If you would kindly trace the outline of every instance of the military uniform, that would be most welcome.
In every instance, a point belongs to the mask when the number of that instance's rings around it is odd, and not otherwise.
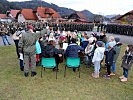
[[[28,76],[29,68],[30,65],[31,67],[31,72],[34,73],[35,72],[36,62],[36,49],[35,44],[38,38],[42,36],[47,33],[47,32],[46,28],[45,30],[43,30],[39,33],[33,33],[29,31],[24,34],[23,35],[19,42],[18,46],[19,48],[19,52],[22,52],[23,50],[24,54],[24,72],[26,73],[24,73],[26,77]]]

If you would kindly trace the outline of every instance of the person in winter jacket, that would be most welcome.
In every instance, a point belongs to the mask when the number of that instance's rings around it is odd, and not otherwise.
[[[85,51],[83,50],[85,49],[80,46],[76,44],[76,40],[77,39],[73,38],[71,40],[72,43],[68,45],[67,49],[66,47],[65,56],[67,57],[71,57],[75,58],[79,57],[78,52],[81,51]],[[73,69],[74,73],[76,70],[74,67]]]
[[[92,76],[95,78],[99,78],[99,73],[101,60],[102,60],[104,56],[105,48],[103,46],[103,42],[102,41],[98,41],[96,44],[97,48],[95,49],[94,54],[92,61],[94,64],[94,73],[92,73]]]
[[[49,58],[54,57],[56,62],[56,68],[53,68],[53,71],[58,70],[56,71],[60,70],[58,68],[59,63],[62,62],[60,58],[63,57],[63,51],[64,50],[55,48],[55,41],[53,40],[49,40],[46,46],[45,47],[43,43],[42,45],[43,42],[41,42],[41,50],[42,50],[41,57]]]
[[[108,45],[107,59],[107,74],[106,74],[103,76],[107,79],[110,79],[111,69],[112,64],[113,66],[113,62],[114,56],[116,53],[113,47],[114,47],[114,43],[113,42],[109,42]]]
[[[128,45],[126,49],[125,54],[122,58],[122,62],[121,66],[123,69],[123,75],[120,77],[119,77],[121,80],[121,82],[126,82],[128,78],[128,69],[129,71],[133,63],[133,45]]]
[[[114,56],[113,63],[113,65],[111,67],[111,74],[109,75],[115,75],[116,67],[117,58],[118,58],[120,51],[122,43],[120,42],[120,38],[116,37],[118,38],[115,38],[116,44],[114,47],[114,49],[116,53]]]
[[[85,56],[86,60],[85,60],[88,68],[89,67],[90,67],[92,63],[92,58],[94,54],[94,49],[95,43],[94,39],[93,41],[89,40],[89,43],[85,49]]]

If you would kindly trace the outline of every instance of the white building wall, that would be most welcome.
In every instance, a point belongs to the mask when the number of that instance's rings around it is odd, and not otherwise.
[[[18,22],[25,22],[26,20],[22,14],[19,14],[18,17]]]

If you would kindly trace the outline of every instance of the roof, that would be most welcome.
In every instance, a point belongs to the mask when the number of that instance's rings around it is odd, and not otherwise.
[[[7,19],[7,15],[5,14],[0,14],[0,19]]]
[[[129,15],[133,15],[133,10],[131,11],[130,11],[126,13],[118,18],[116,19],[119,20],[125,16]]]
[[[82,13],[77,11],[73,13],[67,18],[70,19],[76,19],[83,20],[87,22],[87,17]]]
[[[10,13],[15,19],[17,14],[20,10],[10,10]]]
[[[61,17],[56,11],[51,8],[48,8],[52,11],[50,12],[53,12],[53,16],[52,14],[53,18],[61,18]]]
[[[49,17],[46,15],[49,14],[54,18],[61,18],[61,17],[56,11],[51,8],[43,7],[38,7],[36,10],[40,17],[45,18]]]
[[[26,20],[37,20],[38,19],[36,15],[33,11],[32,9],[22,9],[20,12],[24,17]]]

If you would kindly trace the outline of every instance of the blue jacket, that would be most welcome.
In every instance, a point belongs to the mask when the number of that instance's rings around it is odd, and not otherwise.
[[[79,46],[75,43],[73,43],[69,45],[66,50],[65,55],[68,57],[72,57],[77,58],[78,56],[78,52],[80,51],[84,51],[84,48],[83,48]]]
[[[40,54],[41,52],[41,47],[39,41],[37,40],[35,45],[36,47],[36,54]]]
[[[90,41],[84,41],[81,43],[81,47],[84,48],[84,51],[87,46],[89,42]]]

